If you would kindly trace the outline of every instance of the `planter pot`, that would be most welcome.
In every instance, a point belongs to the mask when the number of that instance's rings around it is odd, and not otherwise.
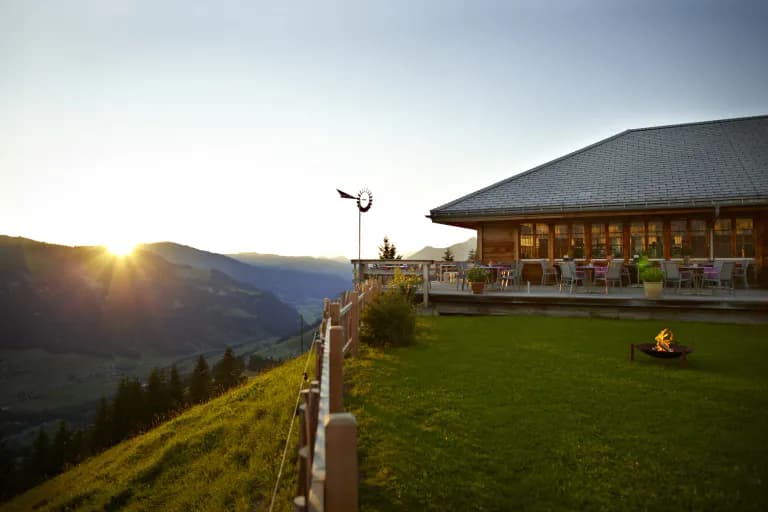
[[[473,292],[473,294],[482,294],[484,290],[484,287],[485,283],[483,282],[471,282],[470,285]]]
[[[663,282],[644,282],[643,285],[644,287],[645,297],[653,299],[661,297],[662,292]]]

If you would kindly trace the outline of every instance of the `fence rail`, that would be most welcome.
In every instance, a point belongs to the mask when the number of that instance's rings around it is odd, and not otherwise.
[[[325,299],[320,330],[313,343],[316,357],[315,379],[310,384],[309,388],[302,391],[298,414],[300,421],[300,435],[298,457],[297,495],[293,503],[295,512],[353,512],[358,510],[357,431],[355,415],[344,412],[343,399],[343,361],[345,355],[358,356],[360,314],[365,307],[380,291],[380,285],[374,279],[359,284],[356,290],[344,293],[339,301],[333,302]]]

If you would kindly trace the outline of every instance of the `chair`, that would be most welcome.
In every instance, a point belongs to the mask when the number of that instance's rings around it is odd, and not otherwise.
[[[574,262],[562,262],[560,265],[561,272],[560,289],[560,294],[565,286],[569,286],[569,294],[572,293],[574,285],[578,287],[578,283],[581,282],[582,286],[584,285],[584,279],[583,274],[581,275],[577,274]]]
[[[687,283],[687,286],[690,287],[692,283],[692,276],[690,272],[684,271],[680,271],[676,262],[670,261],[662,261],[662,271],[664,275],[664,286],[667,286],[668,283],[677,284],[677,290],[679,291],[683,283]]]
[[[463,292],[466,282],[466,272],[470,266],[470,262],[456,262],[456,286],[458,291],[460,285]]]
[[[542,272],[541,285],[546,285],[549,281],[550,276],[553,280],[553,284],[557,284],[557,273],[552,263],[547,259],[542,259],[541,264]]]
[[[720,289],[728,289],[732,295],[734,288],[734,280],[733,278],[734,262],[730,261],[721,262],[719,272],[716,274],[706,274],[703,283],[705,287],[708,287]],[[717,268],[717,263],[715,268]]]
[[[501,271],[500,280],[500,286],[501,290],[506,290],[510,284],[520,286],[520,270],[522,270],[522,266],[520,266],[520,262],[514,261],[509,265],[509,268]]]
[[[750,264],[750,260],[746,259],[741,261],[739,266],[735,266],[733,276],[735,282],[741,280],[745,289],[749,289],[748,276],[748,272]]]
[[[623,263],[620,261],[611,261],[608,265],[607,270],[603,273],[595,276],[595,281],[605,281],[605,293],[608,294],[609,283],[616,282],[622,287],[622,273]]]

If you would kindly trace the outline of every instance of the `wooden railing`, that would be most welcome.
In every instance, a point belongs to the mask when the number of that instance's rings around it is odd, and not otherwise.
[[[360,315],[364,308],[380,292],[380,285],[374,280],[368,280],[355,290],[344,293],[339,301],[331,302],[325,299],[320,336],[315,338],[314,346],[316,357],[315,379],[311,382],[309,388],[302,391],[298,414],[300,421],[300,435],[298,457],[297,495],[294,501],[294,511],[325,512],[358,511],[357,426],[354,415],[344,412],[343,397],[343,362],[345,354],[357,357],[359,345],[359,327]]]
[[[438,278],[440,271],[440,265],[449,262],[444,262],[432,260],[405,260],[353,259],[351,261],[355,268],[355,275],[364,281],[374,279],[380,283],[385,285],[394,277],[396,267],[404,274],[417,275],[421,277],[421,287],[423,303],[425,307],[429,305],[429,292],[431,280]]]

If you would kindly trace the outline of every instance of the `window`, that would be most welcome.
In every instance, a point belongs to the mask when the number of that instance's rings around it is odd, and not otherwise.
[[[709,256],[707,242],[707,233],[706,222],[703,220],[695,219],[691,219],[690,224],[691,227],[690,232],[691,256],[695,258],[708,258]]]
[[[736,225],[736,255],[743,258],[754,257],[753,226],[753,220],[750,218],[737,218],[735,223]]]
[[[528,223],[526,224],[520,224],[520,258],[533,258],[534,255],[533,251],[534,247],[533,224]]]
[[[549,238],[549,226],[544,223],[539,223],[535,224],[535,238],[536,258],[548,258]]]
[[[584,258],[584,224],[580,223],[575,223],[571,225],[572,231],[571,246],[573,254],[572,253],[573,258],[579,259]]]
[[[559,258],[568,256],[570,245],[569,233],[567,224],[555,224],[554,243],[554,254],[555,258]]]
[[[649,221],[647,224],[647,238],[648,242],[647,249],[647,254],[649,258],[663,258],[663,223],[660,221]]]
[[[687,224],[687,220],[673,220],[670,222],[671,232],[671,242],[670,253],[672,258],[681,258],[685,256],[690,256],[690,252],[688,249],[690,246],[688,242]],[[684,246],[687,250],[684,251]]]
[[[591,258],[605,258],[606,254],[606,243],[605,224],[601,223],[593,223],[591,226],[591,234],[592,238],[591,242]]]
[[[644,254],[645,250],[645,227],[644,222],[632,222],[630,225],[630,248],[632,256]]]
[[[609,223],[609,236],[610,254],[616,258],[623,258],[624,253],[623,248],[623,223]]]
[[[731,225],[731,219],[717,219],[714,226],[714,241],[713,239],[714,253],[714,257],[728,257],[732,256],[731,249],[731,238],[732,234]]]

